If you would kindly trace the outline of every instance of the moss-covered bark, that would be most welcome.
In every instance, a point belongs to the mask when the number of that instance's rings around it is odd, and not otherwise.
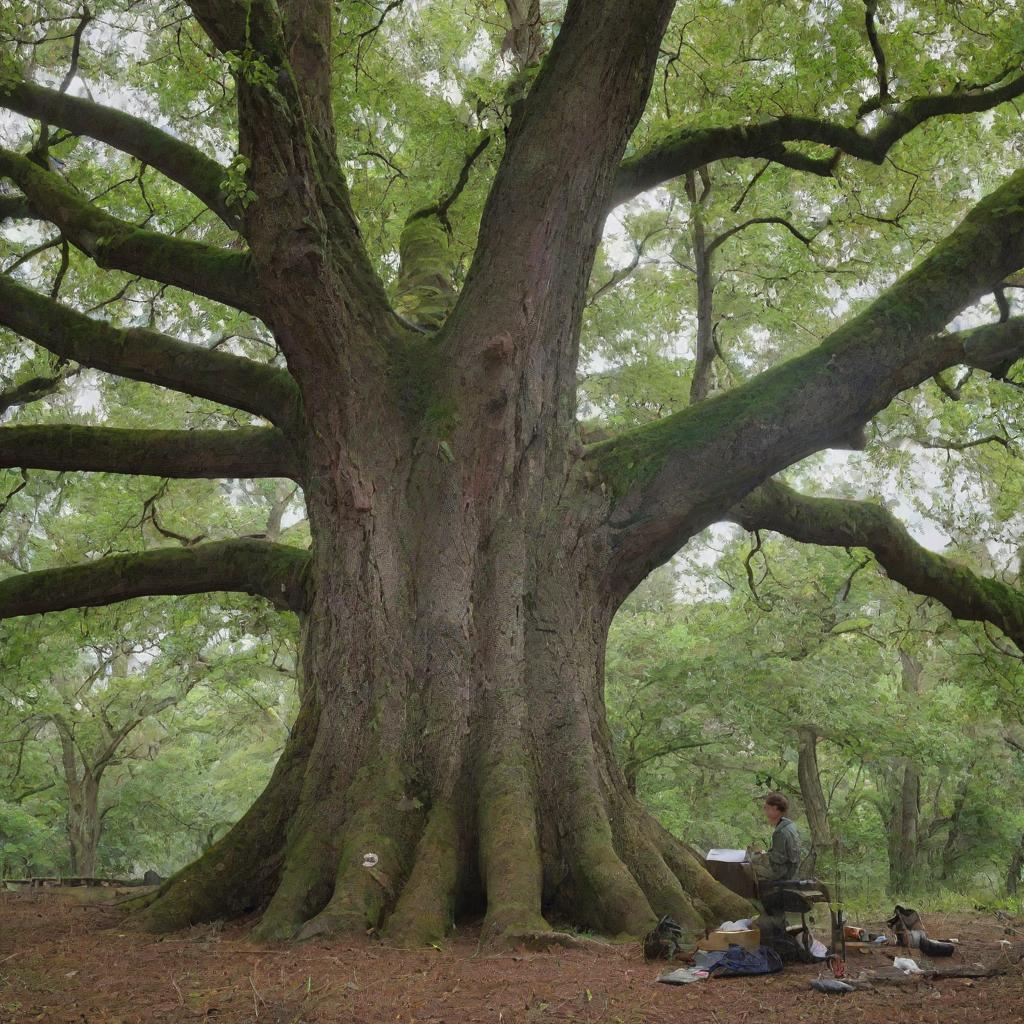
[[[662,914],[671,914],[693,930],[715,922],[716,914],[744,909],[632,798],[612,755],[601,695],[602,652],[611,608],[589,563],[592,553],[572,543],[577,531],[551,510],[529,519],[510,510],[486,545],[467,545],[473,525],[407,507],[399,495],[393,500],[397,522],[375,519],[372,560],[361,557],[362,535],[341,529],[329,559],[315,553],[303,630],[303,693],[321,709],[298,782],[290,781],[288,815],[274,826],[273,875],[226,882],[250,892],[232,897],[232,907],[263,906],[256,935],[264,940],[373,933],[402,946],[436,943],[450,933],[460,913],[483,915],[485,936],[491,941],[544,943],[566,925],[624,937],[642,935]],[[223,912],[223,903],[209,901],[210,866],[196,866],[195,906],[185,912],[191,868],[172,889],[174,908],[164,912],[164,894],[144,913],[149,924]],[[224,848],[269,842],[245,824]],[[409,477],[449,472],[431,452]],[[432,540],[442,532],[456,543],[438,560]],[[274,781],[263,800],[275,801],[282,784]]]
[[[821,545],[868,548],[891,577],[916,593],[937,598],[959,619],[993,622],[1024,651],[1024,592],[1000,580],[983,577],[951,558],[932,552],[915,541],[904,526],[884,507],[869,502],[806,496],[776,481],[770,481],[755,490],[731,511],[730,517],[748,529],[772,529],[799,541]]]
[[[237,227],[238,216],[229,207],[220,186],[226,176],[226,169],[198,150],[140,118],[90,100],[25,81],[8,88],[0,87],[0,106],[30,118],[64,128],[76,135],[85,135],[102,141],[154,168],[195,194],[229,226]]]
[[[284,434],[271,428],[239,428],[235,430],[166,430],[90,427],[74,425],[16,426],[0,427],[0,468],[74,470],[181,478],[249,478],[272,477],[300,479],[301,471],[295,452]]]
[[[265,790],[249,810],[230,831],[200,858],[164,882],[155,898],[137,916],[137,923],[149,931],[165,931],[187,927],[195,923],[239,915],[265,903],[277,885],[280,875],[285,834],[304,778],[320,715],[314,698],[306,698],[283,753]]]
[[[248,254],[225,250],[143,229],[118,219],[79,196],[57,175],[40,167],[28,158],[7,150],[0,150],[0,175],[13,181],[22,189],[34,215],[55,224],[73,244],[104,269],[118,269],[160,281],[259,315],[261,304]]]
[[[618,498],[613,516],[617,530],[614,575],[616,585],[626,594],[655,566],[665,561],[691,536],[769,476],[821,448],[849,446],[866,422],[902,391],[955,364],[979,362],[991,369],[994,355],[1022,341],[1019,322],[988,326],[982,333],[944,334],[945,325],[965,306],[993,288],[1024,260],[1024,172],[1017,172],[973,208],[956,229],[895,284],[809,352],[775,366],[730,391],[591,447],[588,453],[590,468]]]
[[[163,548],[135,554],[112,556],[76,566],[43,570],[0,579],[0,618],[42,613],[72,608],[106,605],[135,597],[168,594],[187,594],[222,590],[242,592],[266,598],[282,610],[301,611],[306,601],[305,580],[309,554],[299,549],[257,540],[235,540],[208,543],[186,548]]]

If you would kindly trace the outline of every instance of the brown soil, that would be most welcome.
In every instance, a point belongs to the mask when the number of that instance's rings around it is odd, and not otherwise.
[[[681,1021],[691,1024],[898,1021],[925,1024],[1018,1024],[1024,1004],[1024,924],[1015,930],[991,915],[924,916],[931,934],[960,937],[960,953],[942,966],[977,964],[1005,967],[1007,974],[989,979],[946,979],[885,985],[843,996],[826,996],[809,989],[810,979],[831,974],[821,966],[791,966],[778,976],[709,980],[681,988],[655,983],[665,964],[644,964],[636,944],[581,950],[521,951],[499,954],[481,947],[471,932],[440,949],[405,951],[385,947],[372,940],[282,946],[253,943],[246,924],[202,927],[160,938],[128,930],[122,910],[97,902],[95,893],[42,893],[0,893],[0,1023],[43,1021],[47,1024],[123,1024],[206,1021],[215,1024],[312,1024],[320,1022],[412,1024],[573,1021],[588,1024],[656,1024]],[[889,964],[884,953],[850,954],[849,973]]]

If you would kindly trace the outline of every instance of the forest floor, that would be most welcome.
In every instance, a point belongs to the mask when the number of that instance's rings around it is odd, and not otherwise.
[[[403,952],[369,940],[282,946],[253,943],[245,923],[202,927],[160,938],[131,931],[119,909],[100,902],[82,902],[82,892],[0,893],[0,1023],[149,1024],[156,1022],[207,1022],[211,1024],[317,1024],[324,1021],[351,1024],[476,1024],[480,1022],[580,1022],[584,1024],[805,1024],[897,1020],[902,1024],[1019,1024],[1024,1003],[1024,921],[1014,928],[990,914],[922,915],[930,935],[960,938],[960,952],[943,966],[981,964],[1006,968],[1001,976],[974,980],[961,978],[882,985],[845,996],[827,996],[809,989],[809,980],[830,974],[821,965],[793,966],[774,976],[709,980],[680,988],[655,982],[667,965],[643,962],[638,944],[584,950],[520,951],[494,954],[467,932],[442,948]],[[893,954],[874,951],[850,955],[850,974],[889,964]]]

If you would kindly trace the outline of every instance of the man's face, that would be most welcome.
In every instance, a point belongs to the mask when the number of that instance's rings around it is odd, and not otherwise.
[[[774,826],[778,823],[782,816],[781,810],[777,807],[766,802],[763,805],[763,811],[769,823]]]

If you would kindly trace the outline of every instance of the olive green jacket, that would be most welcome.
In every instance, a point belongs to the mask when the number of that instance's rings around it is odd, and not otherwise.
[[[797,879],[801,861],[800,837],[798,829],[792,820],[784,816],[779,820],[773,832],[768,857],[772,880]]]

